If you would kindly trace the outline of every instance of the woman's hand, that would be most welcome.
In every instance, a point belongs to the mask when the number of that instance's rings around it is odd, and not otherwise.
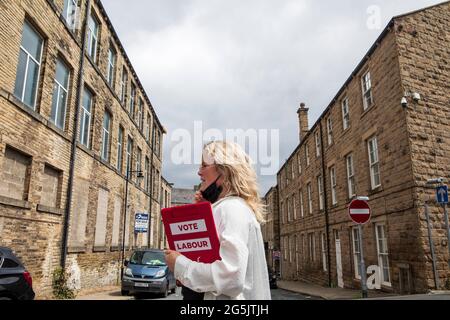
[[[200,191],[197,191],[194,196],[194,203],[198,203],[207,201],[202,197],[202,196]]]
[[[166,250],[164,251],[166,263],[169,268],[172,272],[174,272],[175,264],[177,257],[181,255],[179,252],[170,250]]]

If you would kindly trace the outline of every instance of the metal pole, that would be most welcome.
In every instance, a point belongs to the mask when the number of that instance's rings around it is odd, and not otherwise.
[[[436,266],[436,261],[434,249],[434,246],[432,238],[431,228],[429,218],[428,209],[428,205],[429,204],[425,203],[425,213],[427,222],[428,234],[429,239],[430,247],[432,258],[433,269],[435,281],[435,286],[437,290],[439,287],[439,280],[437,271]]]
[[[126,225],[127,205],[128,185],[128,172],[127,170],[126,177],[126,182],[125,201],[125,207],[123,223],[122,238],[122,244],[121,263],[121,279],[123,279],[124,261],[124,257],[125,251],[124,247],[125,243],[125,235]]]
[[[366,270],[364,261],[363,244],[363,233],[362,226],[363,225],[359,224],[360,242],[360,246],[361,268],[360,272],[361,278],[362,298],[367,298],[368,296],[366,278]]]
[[[125,241],[126,223],[126,219],[128,208],[127,198],[128,196],[128,188],[129,178],[132,173],[132,169],[133,161],[132,150],[131,152],[129,168],[127,165],[126,172],[126,177],[125,203],[125,207],[123,223],[122,242],[121,266],[121,280],[123,277],[124,262],[125,248]]]
[[[446,226],[447,236],[447,245],[449,254],[448,259],[448,265],[450,268],[450,235],[449,222],[447,209],[447,205],[444,203],[443,205],[444,209],[444,213]]]
[[[325,154],[322,131],[322,122],[320,122],[321,152],[321,161],[323,181],[324,202],[325,222],[326,236],[327,258],[328,282],[328,287],[331,287],[332,282],[331,265],[331,257],[330,234],[330,230],[329,215],[328,208],[326,180],[325,161]]]

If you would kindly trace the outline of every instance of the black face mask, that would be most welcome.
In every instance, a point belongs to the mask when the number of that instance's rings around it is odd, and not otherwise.
[[[216,181],[220,178],[220,174],[215,181],[211,184],[203,191],[201,191],[202,197],[207,201],[211,203],[215,203],[218,199],[223,189],[222,186],[217,186]]]

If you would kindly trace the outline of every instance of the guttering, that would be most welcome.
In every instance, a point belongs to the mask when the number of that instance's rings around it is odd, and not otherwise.
[[[323,186],[324,198],[324,209],[326,229],[327,252],[327,258],[328,280],[328,286],[331,287],[331,273],[330,250],[329,227],[329,217],[327,197],[326,171],[325,168],[325,157],[323,137],[323,129],[322,122],[319,123],[320,128],[321,144],[321,161]]]
[[[152,225],[152,213],[153,193],[153,187],[154,183],[153,180],[153,162],[154,156],[155,136],[155,132],[156,128],[154,128],[152,134],[151,141],[152,139],[151,145],[150,176],[150,183],[149,210],[149,217],[148,238],[148,246],[150,249],[152,240],[151,237],[153,235],[151,231]]]
[[[74,122],[73,128],[71,150],[68,187],[67,188],[67,194],[65,212],[63,226],[62,244],[61,253],[60,265],[63,270],[65,269],[66,259],[67,253],[68,233],[71,210],[71,204],[72,200],[75,166],[77,143],[77,131],[79,120],[79,112],[81,101],[81,95],[83,87],[83,80],[86,45],[86,34],[88,18],[90,16],[91,6],[91,0],[87,0],[86,7],[87,5],[85,20],[83,25],[82,38],[82,45],[80,55],[79,73],[77,83],[77,87]]]

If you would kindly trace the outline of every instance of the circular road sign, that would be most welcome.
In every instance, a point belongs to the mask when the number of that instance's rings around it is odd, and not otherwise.
[[[370,208],[367,202],[362,200],[355,199],[350,203],[348,211],[349,215],[353,222],[357,224],[364,224],[368,222],[370,220],[371,212]]]

